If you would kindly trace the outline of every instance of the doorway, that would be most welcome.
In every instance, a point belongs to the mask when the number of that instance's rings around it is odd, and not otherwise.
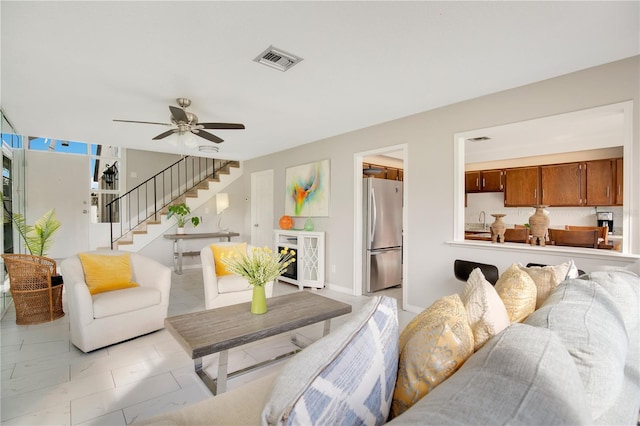
[[[407,144],[400,144],[354,154],[354,240],[353,244],[354,256],[354,279],[353,294],[357,296],[366,294],[364,275],[364,212],[362,200],[363,194],[363,164],[370,164],[372,158],[378,158],[378,156],[387,156],[401,161],[403,172],[403,197],[402,220],[403,246],[406,247],[409,240],[408,223],[409,189],[409,173],[408,148]],[[407,277],[408,265],[405,250],[402,252],[402,308],[406,309],[407,291],[409,284]]]
[[[273,230],[273,189],[274,171],[272,169],[251,173],[251,244],[257,247],[271,247],[274,241]]]
[[[90,202],[90,182],[86,173],[90,168],[90,156],[72,155],[42,151],[28,150],[27,155],[28,166],[26,186],[27,202],[31,216],[26,219],[32,222],[49,209],[54,208],[58,219],[62,224],[55,236],[53,243],[47,257],[62,259],[89,250]]]

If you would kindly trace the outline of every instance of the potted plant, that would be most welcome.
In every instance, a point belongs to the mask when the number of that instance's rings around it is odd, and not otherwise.
[[[285,247],[278,252],[273,251],[267,247],[254,247],[247,253],[233,252],[223,253],[221,259],[228,271],[244,277],[253,288],[253,292],[251,304],[251,313],[256,314],[262,314],[267,312],[265,285],[269,282],[273,281],[283,273],[291,263],[295,262],[295,251]]]
[[[177,233],[183,233],[185,224],[190,221],[194,227],[198,226],[201,220],[198,216],[189,217],[191,211],[189,207],[183,201],[183,203],[171,205],[168,207],[168,211],[167,218],[169,219],[175,217],[177,224],[178,229]]]
[[[56,231],[60,228],[61,224],[57,218],[54,208],[48,211],[32,225],[28,225],[24,216],[18,213],[11,213],[4,205],[4,200],[1,196],[5,212],[4,219],[4,223],[12,222],[18,231],[31,255],[41,256],[45,256],[52,243],[52,238]]]

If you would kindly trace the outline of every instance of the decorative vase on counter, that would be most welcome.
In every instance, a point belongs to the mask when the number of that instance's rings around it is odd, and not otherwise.
[[[529,217],[529,223],[530,227],[531,237],[530,241],[531,245],[536,245],[545,246],[546,237],[550,221],[548,213],[545,208],[549,206],[543,205],[534,206],[536,210],[533,215]]]
[[[492,235],[492,243],[504,243],[504,235],[506,228],[506,226],[502,219],[507,214],[490,214],[496,219],[490,226],[491,231]]]
[[[185,232],[185,228],[183,227],[177,227],[176,230],[176,234],[184,234]]]
[[[263,314],[267,312],[267,303],[266,299],[265,285],[253,285],[253,291],[251,305],[251,314]]]
[[[314,224],[310,217],[309,216],[305,222],[304,227],[304,228],[305,231],[309,231],[310,232],[314,230]]]

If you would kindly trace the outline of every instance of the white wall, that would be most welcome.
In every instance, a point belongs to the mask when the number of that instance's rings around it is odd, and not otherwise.
[[[629,261],[610,257],[595,258],[565,252],[506,250],[501,247],[448,244],[453,239],[454,219],[454,153],[453,134],[461,132],[568,112],[630,100],[634,100],[633,151],[623,155],[631,157],[631,164],[640,164],[639,121],[638,116],[640,96],[639,82],[640,56],[628,59],[422,113],[319,141],[296,148],[245,162],[244,168],[245,196],[249,196],[249,177],[252,172],[273,168],[275,172],[274,199],[276,221],[284,212],[284,174],[287,167],[327,158],[331,160],[331,185],[330,218],[315,218],[316,230],[327,231],[327,278],[330,285],[350,292],[353,287],[353,249],[354,219],[353,157],[355,153],[404,143],[408,144],[408,160],[405,169],[411,183],[407,196],[410,202],[406,243],[408,274],[405,278],[408,308],[413,310],[425,307],[441,296],[460,291],[463,285],[453,277],[453,262],[457,257],[496,264],[502,272],[513,262],[559,263],[569,257],[575,257],[581,269],[588,271],[607,265],[624,266]],[[637,237],[640,224],[639,196],[626,201],[631,218],[632,253],[640,253],[640,242]],[[638,188],[640,183],[640,169],[636,166],[632,171],[632,187]],[[640,272],[640,262],[631,259],[635,269]],[[245,220],[244,229],[248,234],[250,223]],[[335,265],[336,272],[332,273],[331,265]]]
[[[125,173],[126,191],[130,190],[156,174],[165,168],[180,160],[181,156],[175,154],[171,154],[156,152],[126,149],[126,169]]]

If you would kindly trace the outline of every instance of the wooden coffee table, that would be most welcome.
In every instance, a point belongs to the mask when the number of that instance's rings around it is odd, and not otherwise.
[[[239,346],[296,329],[325,320],[323,336],[329,334],[331,318],[352,312],[351,305],[305,291],[293,293],[267,299],[268,312],[260,315],[250,313],[250,302],[172,317],[165,319],[165,326],[194,361],[195,372],[214,395],[225,392],[228,378],[247,372],[248,368],[228,374],[228,350]],[[209,355],[219,352],[218,371],[217,379],[211,379],[202,368],[202,357]],[[255,365],[249,369],[254,369],[292,355],[298,351],[293,351]],[[294,337],[292,342],[297,344]]]

